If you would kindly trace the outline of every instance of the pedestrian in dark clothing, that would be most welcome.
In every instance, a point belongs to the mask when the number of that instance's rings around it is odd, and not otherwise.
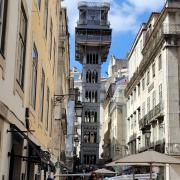
[[[97,174],[94,172],[93,171],[89,179],[90,180],[97,180],[98,178],[97,179]]]

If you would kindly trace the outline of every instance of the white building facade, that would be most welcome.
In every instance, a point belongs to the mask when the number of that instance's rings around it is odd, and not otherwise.
[[[31,23],[32,1],[26,0],[8,1],[5,0],[1,1],[0,12],[1,12],[0,17],[1,21],[0,32],[0,48],[1,46],[0,55],[0,179],[5,179],[3,180],[12,179],[17,180],[22,178],[23,180],[27,176],[26,167],[26,161],[22,161],[22,156],[27,156],[27,139],[15,132],[27,131],[26,121],[25,116],[25,109],[27,101],[29,95],[28,84],[25,82],[28,82],[28,75],[29,71],[28,64],[28,54],[31,53],[30,49],[30,35]],[[16,155],[21,155],[21,157],[15,156]]]
[[[179,64],[180,50],[179,46],[180,44],[179,38],[180,22],[180,10],[176,7],[180,7],[180,2],[174,1],[166,2],[166,3],[161,13],[152,13],[147,23],[142,25],[142,27],[138,33],[135,41],[132,47],[128,58],[129,60],[129,82],[126,89],[127,103],[127,138],[126,140],[129,147],[129,153],[132,154],[144,151],[151,148],[162,153],[165,153],[169,155],[178,156],[180,155],[180,130],[179,105],[180,101],[179,97],[180,89],[180,62]],[[170,173],[168,167],[166,167],[165,175],[167,179],[177,179],[177,177]],[[171,169],[178,174],[178,170],[174,167]]]

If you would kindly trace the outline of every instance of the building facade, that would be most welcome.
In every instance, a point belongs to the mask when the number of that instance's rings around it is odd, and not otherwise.
[[[128,79],[128,72],[127,61],[125,60],[118,59],[114,56],[112,56],[108,67],[108,78],[106,81],[106,92],[103,105],[104,113],[102,125],[103,133],[103,149],[102,158],[103,158],[105,162],[107,162],[121,158],[126,155],[126,125],[125,121],[126,117],[126,102],[124,94],[124,91],[127,84]]]
[[[22,131],[27,131],[26,121],[25,116],[25,112],[28,96],[28,72],[29,54],[31,54],[30,45],[30,39],[32,8],[32,1],[24,0],[10,1],[2,0],[0,8],[1,13],[0,17],[1,21],[0,34],[0,44],[1,48],[0,59],[0,179],[4,179],[6,180],[11,179],[18,180],[26,176],[26,168],[27,161],[22,161],[22,155],[26,156],[28,152],[27,148],[28,139],[24,138]]]
[[[56,123],[59,119],[55,119],[57,113],[63,114],[62,112],[65,107],[65,104],[58,109],[55,109],[56,100],[55,95],[59,93],[59,89],[63,89],[65,94],[69,86],[69,80],[67,80],[69,72],[69,43],[66,42],[65,49],[67,49],[62,51],[67,55],[63,59],[65,62],[64,67],[60,69],[57,65],[62,57],[59,56],[59,40],[62,33],[59,22],[64,19],[67,30],[67,18],[60,17],[61,13],[62,15],[60,1],[56,0],[49,1],[47,0],[38,1],[34,0],[20,0],[16,1],[12,0],[7,1],[3,0],[1,3],[1,13],[0,17],[2,26],[0,28],[1,45],[0,66],[0,178],[5,180],[34,179],[45,179],[55,171],[55,165],[60,159],[60,152],[64,150],[64,136],[66,132],[66,123],[63,116],[61,122],[62,124],[59,129],[54,130]],[[55,135],[62,138],[57,140],[62,146],[57,148],[52,141]],[[62,83],[61,87],[57,87],[59,81],[57,72],[61,71],[65,74],[61,79]]]
[[[152,13],[147,23],[143,24],[132,47],[128,58],[129,60],[129,82],[126,89],[127,103],[127,141],[129,148],[129,153],[131,154],[141,152],[151,148],[159,152],[174,156],[179,156],[180,152],[179,143],[180,145],[179,116],[179,71],[179,16],[180,12],[178,8],[180,4],[178,1],[172,0],[165,3],[164,7],[160,13]],[[166,179],[179,179],[179,176],[169,177],[169,171],[167,166],[166,169]],[[177,168],[170,169],[178,174]]]
[[[78,23],[75,34],[76,38],[76,60],[80,62],[83,66],[82,79],[82,93],[83,111],[81,127],[81,144],[80,157],[82,165],[93,166],[98,163],[99,155],[99,138],[100,116],[100,103],[99,99],[100,93],[100,84],[101,68],[101,64],[106,61],[106,60],[111,42],[111,31],[108,20],[108,12],[111,6],[107,3],[80,2],[78,5],[79,13],[80,14]]]

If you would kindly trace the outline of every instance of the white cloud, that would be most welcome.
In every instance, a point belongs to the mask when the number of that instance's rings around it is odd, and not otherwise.
[[[144,12],[150,12],[159,10],[162,6],[164,2],[164,0],[124,0],[123,2],[119,0],[105,0],[109,2],[110,2],[111,8],[109,15],[109,20],[114,33],[117,33],[127,31],[136,31],[138,27],[141,22],[138,22],[138,17],[142,15],[143,15]],[[74,34],[74,29],[76,25],[78,18],[78,8],[77,8],[79,0],[66,0],[63,2],[63,6],[67,7],[68,12],[69,26],[69,30],[71,34]],[[85,0],[90,2],[93,0]]]

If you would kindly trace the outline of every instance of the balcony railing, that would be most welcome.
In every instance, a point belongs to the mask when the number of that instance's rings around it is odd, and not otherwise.
[[[77,24],[80,25],[88,25],[86,26],[90,25],[89,26],[93,25],[98,26],[108,26],[109,27],[110,26],[110,22],[106,20],[90,20],[83,19],[79,20]]]
[[[111,42],[111,36],[109,35],[110,36],[105,36],[91,35],[77,35],[76,37],[78,42],[82,42],[83,44],[84,41],[95,42]]]
[[[109,9],[110,8],[110,4],[106,2],[101,2],[103,3],[99,2],[90,2],[82,1],[78,3],[78,7],[88,6],[89,7],[105,7]]]
[[[150,111],[141,119],[139,121],[139,128],[141,129],[148,125],[157,118],[159,117],[157,116],[162,116],[161,112],[162,110],[162,103],[160,103],[157,105]]]
[[[143,146],[139,148],[139,152],[142,152],[148,149],[153,149],[159,152],[163,152],[164,150],[164,146],[165,140],[163,139],[159,140],[153,142],[149,142],[151,143],[148,145]]]
[[[162,25],[158,27],[158,24],[156,28],[151,32],[152,33],[147,35],[144,48],[142,52],[144,56],[143,55],[143,59],[140,64],[136,71],[135,71],[128,84],[126,88],[126,95],[127,95],[133,84],[139,76],[140,78],[142,74],[143,74],[145,70],[148,66],[151,61],[154,57],[153,58],[154,53],[157,49],[159,45],[162,41],[164,37],[174,35],[180,35],[180,24],[162,24]]]

